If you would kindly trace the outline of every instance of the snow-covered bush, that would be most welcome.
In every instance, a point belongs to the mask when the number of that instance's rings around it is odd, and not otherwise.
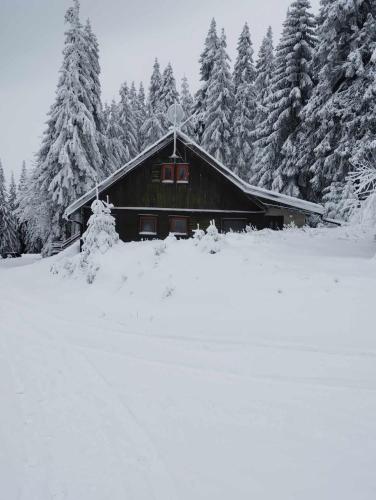
[[[88,262],[92,256],[98,253],[104,254],[105,252],[119,241],[119,236],[115,228],[115,220],[111,213],[112,205],[106,203],[98,199],[91,204],[92,214],[88,222],[88,226],[82,238],[83,242],[82,249],[82,262]]]
[[[221,250],[223,239],[219,233],[214,220],[211,220],[210,224],[206,230],[206,234],[201,238],[200,245],[203,250],[211,254],[216,254]]]
[[[256,230],[257,232],[257,230],[256,226],[254,226],[251,224],[247,225],[246,226],[245,232],[248,234],[253,234]]]
[[[63,276],[71,275],[75,273],[84,273],[86,280],[89,284],[93,283],[100,267],[99,257],[104,254],[119,241],[119,236],[115,228],[115,220],[111,213],[112,205],[97,199],[91,205],[92,214],[89,219],[87,229],[83,235],[82,239],[83,243],[81,253],[73,258],[66,258],[59,261],[51,267],[52,274],[59,274]]]
[[[350,224],[355,225],[360,225],[366,227],[371,227],[375,230],[376,222],[376,152],[371,151],[365,154],[353,164],[355,168],[348,176],[347,182],[352,185],[356,200],[353,204],[350,219]]]
[[[119,241],[119,236],[115,228],[115,220],[111,213],[112,205],[97,199],[91,205],[92,214],[88,222],[88,226],[82,238],[83,242],[80,263],[82,268],[85,272],[88,284],[93,282],[99,269],[99,264],[96,257],[105,253]]]
[[[195,241],[195,245],[198,245],[205,235],[205,231],[201,230],[199,224],[197,224],[197,228],[194,230],[193,231],[193,238]]]

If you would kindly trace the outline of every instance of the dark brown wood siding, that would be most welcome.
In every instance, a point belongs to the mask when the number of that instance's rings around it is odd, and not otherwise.
[[[223,227],[223,218],[233,218],[246,219],[247,224],[258,228],[269,227],[272,221],[270,217],[266,218],[264,206],[259,202],[247,195],[229,180],[190,149],[186,148],[182,142],[178,140],[178,152],[181,157],[181,162],[189,164],[189,182],[181,184],[177,183],[161,183],[161,168],[164,163],[171,163],[172,144],[170,144],[130,172],[99,195],[101,199],[108,199],[114,206],[112,212],[116,219],[116,228],[122,240],[127,241],[143,239],[152,237],[139,234],[140,215],[157,215],[157,235],[153,237],[164,238],[169,234],[170,228],[169,218],[174,215],[188,217],[189,237],[198,224],[204,230],[209,224],[210,220],[214,219],[219,230]],[[90,214],[90,202],[82,210],[82,217],[85,227]]]

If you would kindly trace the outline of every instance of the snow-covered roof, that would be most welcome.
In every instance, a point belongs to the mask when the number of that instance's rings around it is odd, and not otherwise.
[[[258,198],[265,204],[279,206],[287,206],[301,211],[313,213],[320,215],[324,215],[324,209],[321,205],[254,186],[244,181],[224,165],[207,152],[187,135],[178,130],[177,135],[186,146],[204,158],[213,167],[238,187],[245,193]],[[140,165],[146,159],[153,155],[172,141],[174,132],[171,130],[156,142],[148,147],[133,159],[113,173],[92,189],[79,198],[68,207],[65,212],[65,217],[68,217],[96,196],[96,188],[100,193],[126,175]]]

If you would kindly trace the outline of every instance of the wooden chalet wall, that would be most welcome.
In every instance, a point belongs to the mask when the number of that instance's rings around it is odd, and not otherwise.
[[[116,219],[116,227],[121,239],[126,242],[146,238],[139,234],[139,221],[141,215],[157,215],[157,234],[153,237],[164,238],[170,233],[170,217],[174,215],[188,217],[189,236],[199,223],[201,228],[208,227],[210,219],[215,219],[217,227],[221,230],[224,226],[224,219],[243,219],[246,224],[251,224],[258,228],[271,227],[275,228],[283,226],[283,216],[265,216],[264,206],[244,193],[222,174],[217,171],[178,139],[177,150],[182,159],[177,163],[189,163],[189,183],[165,183],[161,181],[161,165],[167,163],[171,163],[172,143],[169,144],[101,193],[100,198],[106,200],[108,195],[109,200],[115,207],[112,212]],[[90,214],[90,202],[81,210],[81,216],[85,227]]]

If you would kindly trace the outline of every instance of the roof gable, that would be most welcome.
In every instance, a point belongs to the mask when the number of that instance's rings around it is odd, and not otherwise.
[[[301,211],[324,215],[324,208],[320,205],[264,189],[248,184],[208,153],[188,136],[177,130],[177,136],[183,143],[187,147],[204,159],[210,165],[239,188],[245,193],[260,200],[265,204],[290,207]],[[70,205],[64,213],[67,218],[96,196],[97,191],[100,193],[121,179],[131,171],[138,167],[147,159],[162,149],[174,140],[174,132],[171,130],[156,142],[148,147],[129,162],[113,173]]]

